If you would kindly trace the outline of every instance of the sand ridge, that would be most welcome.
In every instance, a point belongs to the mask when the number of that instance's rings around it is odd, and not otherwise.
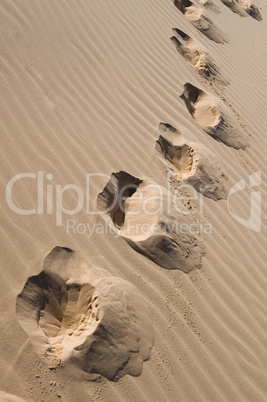
[[[205,235],[206,257],[202,259],[201,269],[193,269],[186,275],[178,270],[167,271],[126,245],[125,239],[115,233],[92,234],[90,241],[81,233],[68,232],[65,218],[62,227],[55,227],[55,205],[51,215],[20,216],[11,211],[3,197],[1,205],[2,228],[1,260],[1,333],[0,388],[29,401],[54,401],[101,400],[105,401],[212,400],[260,401],[266,399],[266,228],[264,222],[266,207],[262,201],[262,230],[258,234],[237,223],[227,211],[226,201],[214,202],[205,197],[203,218],[212,224],[212,235]],[[15,174],[23,172],[53,174],[53,179],[47,180],[45,190],[72,183],[84,188],[84,173],[99,172],[106,174],[105,179],[96,179],[90,187],[90,200],[95,199],[113,173],[122,170],[141,180],[152,176],[155,183],[165,166],[155,157],[155,131],[160,120],[182,131],[189,147],[194,149],[199,161],[193,179],[200,171],[201,157],[209,159],[208,149],[220,164],[204,174],[203,179],[227,169],[229,187],[244,179],[247,188],[232,198],[231,209],[249,220],[250,197],[261,190],[263,201],[267,195],[264,186],[250,189],[248,174],[261,170],[263,180],[267,179],[264,152],[266,146],[265,123],[266,94],[265,61],[266,9],[264,0],[254,0],[262,15],[262,22],[234,14],[218,0],[213,1],[220,11],[216,16],[216,24],[229,38],[228,44],[218,44],[204,35],[168,0],[147,3],[142,1],[86,2],[12,2],[3,0],[0,7],[1,17],[2,89],[1,93],[2,183],[4,187]],[[63,368],[54,364],[48,369],[37,360],[40,339],[39,334],[35,341],[19,324],[15,311],[16,298],[29,278],[39,275],[43,260],[57,243],[80,252],[82,262],[100,259],[91,268],[96,276],[100,266],[111,275],[134,285],[145,301],[137,310],[150,306],[150,312],[145,315],[154,320],[153,333],[155,344],[139,378],[124,374],[119,381],[88,382],[86,371],[78,369],[80,360],[72,366],[70,362]],[[190,116],[179,96],[186,81],[224,100],[227,107],[235,111],[234,128],[238,118],[245,123],[250,135],[250,146],[243,150],[226,146],[220,141],[216,141]],[[169,42],[171,28],[177,26],[211,55],[223,76],[231,78],[231,84],[224,88],[215,88],[176,53]],[[37,188],[35,179],[27,179],[14,187],[14,201],[19,207],[36,208]],[[186,148],[177,157],[176,167],[187,174],[193,172],[190,151]],[[101,218],[87,215],[84,209],[71,218],[81,225],[99,223]],[[70,324],[82,335],[88,323],[82,313]],[[66,191],[64,201],[65,208],[72,208],[77,199]],[[70,285],[70,301],[79,300],[80,287]],[[202,3],[209,21],[215,20],[212,8]],[[79,277],[82,264],[72,264],[72,269]],[[131,198],[137,195],[139,188],[124,201],[131,207]],[[47,337],[41,329],[45,347],[49,346]],[[132,357],[137,349],[135,338],[131,350]],[[136,376],[141,369],[133,370],[133,361],[129,366]],[[139,326],[128,328],[134,335]],[[91,361],[99,361],[98,350]],[[44,315],[52,319],[46,308]],[[70,304],[66,311],[73,311]]]

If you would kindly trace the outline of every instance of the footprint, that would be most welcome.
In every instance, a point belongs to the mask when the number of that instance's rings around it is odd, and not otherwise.
[[[185,182],[192,186],[199,192],[205,196],[214,200],[227,199],[228,189],[227,182],[228,178],[222,169],[218,160],[214,154],[207,148],[199,143],[187,141],[179,130],[168,124],[160,123],[158,130],[159,137],[156,143],[156,151],[159,158],[168,169],[171,176],[176,180]]]
[[[93,266],[88,266],[78,253],[66,248],[56,247],[48,255],[45,259],[43,269],[39,275],[33,276],[28,279],[22,291],[17,298],[17,314],[19,322],[30,338],[38,353],[54,364],[73,365],[87,373],[90,380],[99,380],[100,375],[112,380],[116,380],[125,374],[138,375],[142,372],[143,361],[149,359],[153,341],[153,331],[151,319],[145,301],[134,286],[124,280],[110,276],[108,272]]]
[[[198,124],[202,126],[205,131],[211,136],[229,146],[239,149],[239,148],[243,149],[248,146],[248,139],[246,134],[235,120],[235,117],[229,109],[213,95],[196,87],[189,83],[184,85],[184,91],[181,97],[185,103],[188,110],[191,115]]]
[[[103,191],[99,194],[97,202],[98,211],[113,230],[116,233],[125,239],[132,248],[166,269],[179,269],[185,272],[188,272],[201,265],[201,259],[204,252],[202,241],[198,236],[190,232],[190,226],[192,223],[192,217],[188,215],[188,210],[184,211],[185,207],[179,204],[179,200],[174,198],[166,189],[147,178],[141,179],[136,178],[125,172],[112,173],[110,179]],[[190,167],[186,167],[187,163],[186,160],[183,164],[183,174],[189,174]],[[124,216],[120,221],[120,225],[117,224],[117,220],[114,210],[118,211],[119,216]],[[181,234],[180,229],[181,226],[189,228]],[[125,191],[130,195],[125,196]],[[180,163],[177,157],[177,165]]]
[[[175,45],[177,50],[187,61],[191,63],[201,76],[210,81],[216,81],[221,84],[226,85],[230,83],[221,77],[219,70],[208,53],[208,52],[203,49],[200,44],[180,29],[173,28],[175,35],[170,38]]]
[[[220,10],[218,6],[214,4],[215,3],[211,0],[198,0],[198,3],[202,5],[204,7],[211,10],[212,11],[216,13],[220,13]]]
[[[198,156],[193,148],[189,144],[185,142],[184,138],[178,130],[169,124],[159,123],[159,137],[156,143],[156,149],[158,156],[162,157],[165,164],[171,169],[173,174],[177,180],[186,180],[195,174],[199,161]]]
[[[237,3],[251,16],[255,19],[259,21],[263,20],[261,14],[259,10],[251,1],[252,0],[237,0]]]
[[[203,8],[200,6],[194,3],[189,0],[174,0],[174,4],[185,16],[199,31],[207,37],[217,43],[221,43],[228,42],[227,38],[219,28],[215,26],[213,22],[205,16],[203,12]]]
[[[223,4],[227,6],[233,12],[237,14],[238,14],[243,17],[247,16],[247,14],[243,8],[238,4],[236,0],[221,0]]]

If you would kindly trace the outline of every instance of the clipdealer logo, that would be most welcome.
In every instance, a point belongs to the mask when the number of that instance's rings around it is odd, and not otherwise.
[[[97,211],[90,207],[90,188],[93,178],[100,178],[110,180],[110,176],[103,173],[89,173],[85,175],[85,191],[79,186],[75,184],[68,184],[64,185],[51,183],[54,177],[53,173],[46,173],[41,170],[36,173],[28,173],[26,172],[17,174],[10,179],[6,187],[5,196],[8,207],[16,214],[28,216],[33,215],[50,215],[55,214],[56,226],[63,226],[63,217],[68,216],[75,216],[84,209],[87,215],[95,215],[109,212],[107,211]],[[261,191],[259,187],[261,186],[261,171],[257,171],[249,176],[249,186],[251,190],[250,197],[250,214],[248,219],[244,219],[232,211],[230,207],[230,202],[233,195],[246,189],[245,179],[243,179],[233,185],[228,194],[227,201],[227,208],[230,215],[241,225],[253,231],[257,232],[261,232]],[[17,206],[14,200],[13,193],[17,184],[23,185],[23,181],[28,179],[32,180],[36,190],[36,208],[26,209]],[[203,192],[199,193],[191,186],[187,184],[181,184],[180,189],[185,188],[190,189],[192,196],[188,197],[179,196],[179,187],[175,195],[171,195],[167,211],[169,212],[174,211],[180,214],[185,215],[196,213],[195,211],[181,210],[181,204],[176,203],[182,199],[193,199],[198,202],[197,214],[203,215],[204,204],[203,197]],[[64,196],[70,191],[75,194],[76,204],[71,210],[64,206]],[[160,208],[152,213],[157,213],[161,212],[163,207],[162,202],[163,195],[161,186],[153,184],[154,188],[159,192],[156,196],[151,197],[151,201],[157,199]],[[150,211],[145,209],[148,203],[145,199],[140,212],[151,215]],[[116,193],[116,188],[114,182],[114,193]],[[118,199],[120,194],[116,194]],[[121,194],[123,193],[124,189],[122,189]],[[110,210],[114,207],[111,205]],[[119,206],[123,209],[123,205]]]
[[[89,173],[85,175],[85,190],[76,184],[67,184],[63,186],[59,184],[55,184],[51,182],[55,176],[51,173],[45,173],[41,170],[36,173],[20,173],[12,177],[9,181],[6,187],[6,201],[8,206],[15,214],[28,216],[33,215],[50,215],[55,214],[56,226],[62,226],[63,222],[63,217],[76,215],[84,209],[87,215],[92,215],[105,214],[111,211],[117,201],[121,210],[124,211],[123,198],[123,194],[129,185],[124,186],[119,192],[114,181],[114,200],[106,211],[96,211],[92,205],[91,188],[94,187],[93,179],[101,179],[110,180],[110,176],[103,173]],[[185,184],[181,184],[175,195],[168,193],[167,202],[167,206],[164,202],[163,188],[159,185],[155,183],[149,183],[146,188],[153,189],[153,195],[147,199],[143,199],[140,205],[140,210],[128,213],[131,215],[137,215],[141,213],[148,215],[167,212],[167,214],[174,210],[180,214],[185,215],[189,215],[195,213],[194,211],[189,211],[185,208],[181,210],[181,199],[193,199],[198,201],[199,214],[203,214],[203,195],[198,193],[192,186]],[[31,180],[33,187],[36,191],[36,208],[26,209],[18,206],[14,200],[13,194],[17,185],[21,186],[25,185],[25,180]],[[75,206],[71,209],[66,208],[66,200],[64,201],[68,191],[75,195],[76,202]],[[191,192],[192,196],[183,196],[178,192],[187,187]],[[149,207],[156,202],[157,206],[152,212]]]

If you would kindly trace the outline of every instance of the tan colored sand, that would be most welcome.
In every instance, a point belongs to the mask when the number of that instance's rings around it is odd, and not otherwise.
[[[266,146],[266,33],[267,9],[265,0],[253,0],[263,16],[261,21],[235,14],[219,0],[212,0],[221,13],[205,8],[205,14],[212,22],[213,35],[220,29],[230,42],[217,43],[196,27],[175,6],[172,0],[54,1],[20,1],[0,0],[1,66],[0,118],[1,130],[1,245],[0,318],[1,324],[0,389],[5,393],[16,395],[26,401],[135,401],[266,401],[267,300],[266,287]],[[149,360],[144,362],[141,375],[126,375],[118,381],[91,382],[85,375],[75,376],[71,366],[58,366],[40,358],[27,332],[20,325],[16,312],[16,300],[28,278],[41,272],[44,258],[57,245],[79,251],[84,260],[135,286],[150,308],[155,340]],[[250,214],[250,199],[256,191],[262,190],[262,227],[258,233],[242,225],[228,212],[226,200],[205,199],[200,221],[195,220],[194,230],[212,225],[212,233],[203,233],[206,251],[201,269],[194,269],[188,274],[179,270],[167,270],[133,249],[125,240],[101,226],[103,219],[96,214],[89,214],[112,172],[123,170],[136,177],[148,177],[165,185],[161,162],[155,156],[155,132],[160,122],[185,129],[185,137],[208,148],[226,168],[230,187],[244,179],[245,189],[232,196],[230,202],[231,211],[248,221]],[[187,81],[215,96],[234,114],[235,122],[249,139],[249,148],[237,149],[215,140],[192,118],[180,96]],[[230,84],[223,87],[205,79],[176,50],[169,40],[173,27],[181,29],[197,41],[213,58],[222,75],[229,78]],[[89,203],[73,215],[62,214],[62,226],[56,226],[56,186],[76,185],[86,194],[86,173],[102,172],[102,176],[89,177]],[[14,175],[29,172],[32,176],[17,181],[13,188],[13,199],[15,207],[30,210],[37,208],[37,172],[44,172],[44,214],[40,203],[38,213],[19,215],[6,204],[5,189]],[[64,188],[63,201],[66,212],[77,207],[77,192]],[[249,188],[249,173],[262,172],[262,187]],[[201,205],[198,197],[190,202],[199,213]],[[212,110],[208,122],[217,120]],[[135,337],[131,354],[139,342]]]

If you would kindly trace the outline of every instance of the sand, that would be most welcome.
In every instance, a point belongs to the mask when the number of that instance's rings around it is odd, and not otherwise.
[[[141,1],[117,0],[63,1],[57,2],[0,0],[1,32],[1,209],[0,400],[49,401],[149,401],[267,401],[266,368],[267,355],[266,192],[266,61],[267,9],[265,0],[242,1],[228,0],[199,1],[169,0]],[[114,205],[112,215],[99,213],[99,197],[113,175],[123,171],[135,180],[136,187],[122,197],[123,210]],[[137,222],[145,231],[140,238],[128,219],[144,204],[155,212],[137,214]],[[164,201],[172,200],[172,208],[158,211],[156,189],[161,189]],[[207,186],[203,195],[200,189]]]

